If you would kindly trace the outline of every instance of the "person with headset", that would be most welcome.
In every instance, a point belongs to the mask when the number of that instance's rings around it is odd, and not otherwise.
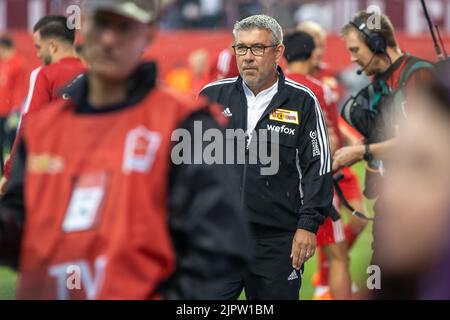
[[[400,119],[406,117],[408,110],[408,99],[420,83],[433,79],[434,75],[433,65],[426,61],[406,53],[401,50],[395,37],[393,25],[387,16],[383,15],[377,16],[379,23],[374,28],[370,22],[374,14],[361,11],[356,14],[353,20],[342,28],[342,36],[351,55],[352,62],[357,63],[360,67],[358,74],[364,73],[372,78],[372,82],[344,104],[342,111],[343,118],[363,135],[364,139],[356,145],[343,147],[335,152],[333,162],[333,171],[350,166],[359,161],[367,161],[364,195],[368,198],[377,198],[379,194],[380,177],[390,174],[382,163],[388,161],[399,143],[396,137],[399,129]],[[381,218],[375,204],[376,215],[374,229]],[[376,246],[376,236],[374,236],[374,250]],[[372,259],[376,260],[376,249]]]
[[[369,20],[374,14],[361,11],[356,14],[354,19],[342,28],[342,36],[351,55],[352,62],[356,63],[361,67],[357,72],[360,76],[363,72],[368,76],[372,76],[371,89],[374,96],[370,105],[376,105],[379,112],[387,104],[394,99],[402,114],[406,115],[408,93],[413,92],[417,84],[433,77],[433,68],[432,64],[402,51],[399,46],[394,33],[394,28],[388,17],[384,15],[379,16],[379,28],[370,28]],[[337,170],[343,167],[349,166],[360,160],[370,160],[374,159],[383,160],[388,159],[391,152],[396,146],[395,139],[389,139],[377,137],[380,141],[341,148],[334,156],[333,169]],[[355,103],[346,103],[343,110],[343,118],[360,131],[368,131],[371,127],[359,122]],[[360,132],[370,141],[370,132]]]

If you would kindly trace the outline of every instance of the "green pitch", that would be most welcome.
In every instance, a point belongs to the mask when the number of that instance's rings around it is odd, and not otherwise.
[[[357,285],[358,288],[366,288],[366,282],[368,275],[366,272],[371,260],[372,252],[371,246],[372,240],[372,225],[370,222],[367,227],[357,240],[350,252],[350,270],[352,282]],[[317,270],[317,254],[311,260],[306,263],[301,292],[301,299],[311,299],[313,294],[314,288],[311,284],[311,279],[313,275]],[[364,167],[363,163],[359,163],[353,167],[353,168],[358,176],[361,186],[363,186],[364,174]],[[365,205],[366,212],[368,216],[373,216],[372,203],[366,200]],[[344,215],[344,222],[346,219]]]
[[[14,299],[14,291],[16,283],[16,279],[17,277],[15,273],[11,270],[6,268],[0,268],[0,300],[7,300]]]
[[[367,276],[366,269],[370,262],[372,252],[371,247],[372,238],[371,234],[371,224],[369,223],[368,227],[358,239],[350,253],[351,273],[352,281],[359,287],[365,287]],[[14,292],[17,279],[17,275],[9,269],[0,267],[0,300],[10,299],[14,299]],[[317,255],[306,264],[301,293],[301,298],[307,300],[312,298],[314,288],[311,284],[312,275],[317,271]],[[354,168],[359,176],[361,183],[364,175],[364,168],[362,164],[358,164]],[[366,204],[367,209],[371,208],[371,204],[367,203]],[[368,213],[371,217],[373,214],[371,210]]]

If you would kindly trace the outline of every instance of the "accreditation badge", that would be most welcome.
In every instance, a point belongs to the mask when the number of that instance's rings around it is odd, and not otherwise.
[[[99,173],[85,174],[76,178],[71,197],[65,216],[62,227],[64,232],[76,232],[88,230],[93,228],[98,220],[100,213],[103,201],[105,197],[108,176],[105,172]]]

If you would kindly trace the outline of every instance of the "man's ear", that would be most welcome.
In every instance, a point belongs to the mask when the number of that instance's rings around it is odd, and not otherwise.
[[[279,64],[280,60],[283,58],[284,54],[285,48],[284,44],[279,44],[275,49],[275,55],[276,63]]]
[[[51,53],[53,54],[57,52],[59,47],[56,41],[52,40],[50,40],[49,43],[49,48]]]

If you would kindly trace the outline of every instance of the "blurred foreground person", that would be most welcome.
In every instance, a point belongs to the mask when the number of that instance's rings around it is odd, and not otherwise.
[[[139,0],[88,0],[82,33],[85,39],[84,56],[90,67],[89,72],[79,78],[64,90],[65,99],[40,109],[23,122],[23,136],[5,195],[0,201],[0,257],[14,264],[20,251],[17,297],[23,299],[207,299],[229,272],[240,272],[248,257],[248,231],[238,206],[239,200],[234,187],[228,180],[225,166],[174,164],[171,160],[171,136],[178,127],[192,136],[195,120],[205,128],[219,128],[218,121],[223,121],[218,110],[213,118],[214,106],[209,106],[202,100],[180,99],[156,86],[156,66],[152,63],[141,63],[142,54],[155,35],[159,1]],[[204,147],[201,141],[194,140],[195,152]]]
[[[382,184],[379,210],[383,212],[383,223],[375,226],[374,233],[379,240],[376,263],[380,266],[381,276],[381,290],[373,291],[375,298],[386,299],[450,299],[450,237],[448,231],[450,227],[450,137],[450,79],[445,79],[446,85],[429,85],[414,97],[412,111],[403,122],[399,139],[400,143],[388,167],[390,174]],[[450,73],[449,62],[438,68],[447,70],[443,74],[448,78]]]

